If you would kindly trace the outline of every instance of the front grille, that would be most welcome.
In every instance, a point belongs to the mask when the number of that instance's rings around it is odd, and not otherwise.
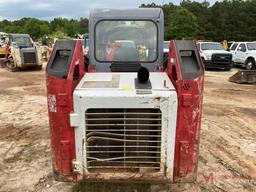
[[[87,167],[88,171],[104,171],[108,172],[119,171],[127,171],[139,172],[143,170],[152,171],[160,171],[161,135],[161,111],[158,109],[90,109],[85,112],[86,126],[86,135]]]
[[[23,53],[24,63],[36,63],[36,53],[34,52],[25,52]]]
[[[212,58],[214,62],[222,64],[223,62],[223,64],[227,63],[225,64],[230,64],[232,61],[232,55],[230,54],[213,54]]]

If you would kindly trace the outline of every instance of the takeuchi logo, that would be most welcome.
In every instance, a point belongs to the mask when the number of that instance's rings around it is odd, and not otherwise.
[[[243,182],[248,181],[249,183],[250,178],[248,178],[244,176],[236,175],[232,175],[218,174],[211,172],[205,173],[207,172],[198,172],[198,176],[197,183],[200,184],[204,184],[209,185],[214,184],[219,181],[224,181],[224,182],[228,180],[237,180],[237,182]]]

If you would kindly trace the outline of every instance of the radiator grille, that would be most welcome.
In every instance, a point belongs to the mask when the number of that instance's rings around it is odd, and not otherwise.
[[[36,63],[36,53],[34,52],[24,52],[23,55],[24,59],[24,63]]]
[[[214,62],[223,63],[225,63],[230,64],[232,61],[232,55],[230,54],[213,54],[212,57]]]
[[[95,171],[102,170],[112,172],[115,170],[124,171],[135,171],[139,172],[144,170],[149,171],[160,171],[161,134],[161,111],[158,109],[88,109],[85,114],[86,124],[86,134],[87,164],[88,171]]]

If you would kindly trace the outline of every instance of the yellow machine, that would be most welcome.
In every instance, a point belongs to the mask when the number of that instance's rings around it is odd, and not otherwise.
[[[225,50],[227,50],[229,48],[227,40],[223,40],[222,44]]]
[[[6,43],[8,40],[8,34],[1,32],[0,33],[0,64],[3,63],[5,63],[7,59],[9,52],[9,47],[7,43]]]

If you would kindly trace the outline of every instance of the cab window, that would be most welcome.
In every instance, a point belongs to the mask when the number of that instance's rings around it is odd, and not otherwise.
[[[238,43],[234,43],[231,47],[230,50],[235,51],[238,45]]]
[[[246,51],[246,47],[244,43],[243,43],[239,45],[238,50],[239,51],[245,52]]]
[[[145,20],[107,20],[103,20],[96,24],[95,31],[95,57],[97,61],[102,62],[154,62],[157,58],[157,25],[153,21]]]

